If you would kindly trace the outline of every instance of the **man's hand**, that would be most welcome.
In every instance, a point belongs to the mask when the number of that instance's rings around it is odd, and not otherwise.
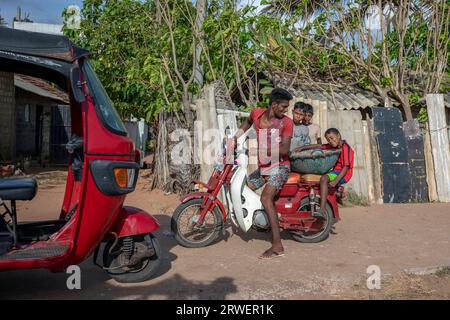
[[[234,151],[235,147],[236,149],[237,143],[237,139],[234,135],[234,137],[227,140],[227,145],[230,149],[230,150]]]
[[[237,141],[236,137],[232,137],[234,138],[225,138],[226,146],[225,162],[228,164],[232,164],[234,160],[234,151],[236,147],[237,144],[236,139]]]

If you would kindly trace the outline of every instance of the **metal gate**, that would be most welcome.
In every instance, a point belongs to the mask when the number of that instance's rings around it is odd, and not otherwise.
[[[378,147],[381,163],[381,170],[383,194],[383,203],[400,203],[409,202],[411,193],[411,178],[408,160],[408,151],[407,144],[403,129],[403,122],[400,110],[397,108],[373,107],[373,117],[374,129]]]
[[[70,138],[71,134],[71,123],[70,106],[59,105],[57,106],[52,106],[51,117],[51,140],[50,145],[51,149],[50,151],[51,161],[56,164],[64,164],[68,163],[69,159],[69,155],[65,147]]]
[[[409,166],[411,178],[411,189],[410,200],[414,202],[429,202],[428,191],[426,168],[424,148],[424,138],[417,120],[412,120],[404,123],[404,131],[407,145],[409,162]]]

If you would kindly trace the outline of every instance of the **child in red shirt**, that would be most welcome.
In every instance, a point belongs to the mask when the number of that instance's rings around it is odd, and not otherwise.
[[[320,209],[316,211],[313,215],[321,218],[325,218],[325,213],[326,203],[329,191],[329,187],[335,187],[349,182],[353,173],[354,151],[344,139],[343,141],[340,132],[335,128],[329,128],[325,133],[325,137],[329,143],[321,146],[319,145],[312,145],[303,147],[296,150],[299,151],[318,148],[325,149],[339,149],[341,150],[339,158],[337,162],[331,171],[321,177],[320,184]]]

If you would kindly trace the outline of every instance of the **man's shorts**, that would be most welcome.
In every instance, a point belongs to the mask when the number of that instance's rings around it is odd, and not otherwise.
[[[272,168],[267,176],[269,176],[267,183],[275,188],[277,193],[278,193],[289,178],[290,168],[288,165],[279,165],[279,166]],[[261,173],[261,171],[258,167],[258,169],[251,173],[248,177],[248,181],[257,189],[261,188],[266,182],[266,181]]]
[[[329,181],[331,182],[335,180],[339,174],[341,172],[336,171],[332,171],[327,174],[328,178],[329,176]],[[338,183],[338,185],[342,185],[348,182],[343,178],[342,177]]]

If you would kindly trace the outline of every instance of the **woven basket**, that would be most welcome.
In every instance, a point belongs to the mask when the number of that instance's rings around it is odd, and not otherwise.
[[[328,172],[333,168],[337,161],[339,157],[340,153],[340,149],[314,149],[312,150],[307,150],[300,152],[292,152],[290,155],[291,171],[300,173],[311,174],[324,174]]]

